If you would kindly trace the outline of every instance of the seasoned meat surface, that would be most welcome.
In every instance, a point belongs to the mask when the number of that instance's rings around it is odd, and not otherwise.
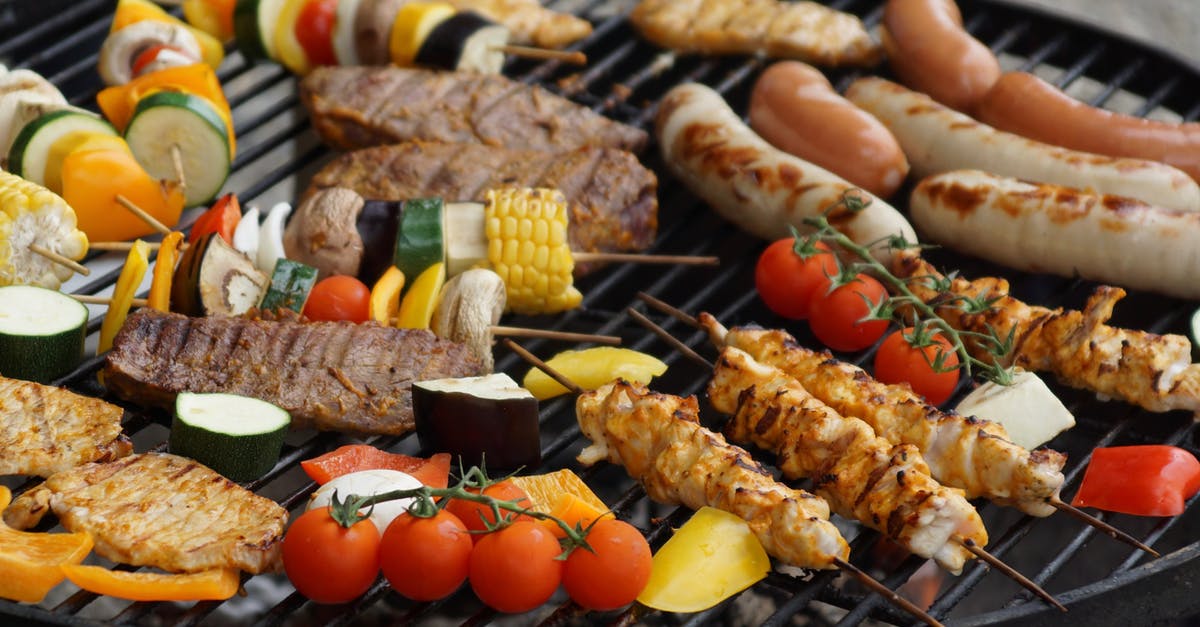
[[[403,434],[414,428],[411,400],[411,382],[419,380],[480,375],[484,368],[461,344],[440,339],[427,330],[387,328],[371,322],[362,324],[220,317],[193,318],[143,309],[131,315],[116,338],[105,363],[105,385],[121,398],[147,405],[170,408],[179,392],[222,392],[254,397],[277,405],[291,413],[293,427],[371,434]]]
[[[117,406],[63,389],[31,382],[0,377],[0,475],[20,474],[45,477],[87,462],[113,460],[131,454],[131,442],[122,434],[121,419],[124,411]]]
[[[280,564],[281,543],[289,512],[269,499],[258,496],[195,461],[168,454],[149,453],[130,456],[113,462],[90,463],[52,475],[45,483],[19,496],[3,515],[6,523],[16,528],[31,528],[49,511],[57,515],[62,525],[70,531],[92,533],[95,553],[113,561],[136,566],[153,566],[172,572],[195,572],[218,568],[235,568],[252,573],[276,571]]]
[[[516,149],[560,152],[590,145],[638,151],[647,142],[646,132],[610,119],[536,86],[526,85],[498,75],[446,72],[385,66],[360,66],[352,67],[319,67],[302,79],[300,95],[322,140],[336,149],[345,150],[412,140],[485,144]]]

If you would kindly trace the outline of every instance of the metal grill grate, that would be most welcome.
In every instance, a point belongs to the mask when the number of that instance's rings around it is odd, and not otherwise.
[[[560,595],[542,610],[517,618],[498,617],[465,591],[435,604],[411,604],[390,593],[382,581],[349,606],[325,607],[309,604],[278,576],[258,576],[247,582],[248,598],[193,604],[110,603],[83,591],[35,607],[0,601],[0,611],[10,617],[62,624],[317,624],[431,622],[438,624],[644,622],[666,624],[858,625],[871,620],[908,625],[913,619],[825,571],[807,579],[777,572],[737,599],[693,616],[667,616],[630,610],[621,615],[584,616]],[[1088,624],[1142,624],[1200,610],[1200,601],[1181,583],[1200,578],[1200,543],[1192,544],[1198,522],[1193,498],[1184,516],[1159,520],[1112,516],[1112,522],[1160,549],[1166,556],[1152,561],[1063,516],[1037,520],[986,503],[979,506],[993,538],[989,549],[1059,596],[1072,609],[1066,620]],[[785,324],[763,308],[753,293],[753,261],[764,244],[728,227],[666,175],[660,174],[661,232],[654,251],[722,256],[720,269],[612,267],[583,279],[584,307],[549,320],[514,318],[511,323],[622,335],[626,345],[664,357],[672,367],[655,388],[681,394],[697,393],[705,375],[621,313],[640,289],[689,311],[709,310],[727,323]],[[999,53],[1005,68],[1035,71],[1088,101],[1139,115],[1200,117],[1200,66],[1117,38],[1000,2],[960,2],[969,29]],[[592,62],[579,72],[553,63],[511,62],[506,74],[538,83],[617,119],[647,127],[663,92],[681,81],[694,80],[714,86],[742,111],[761,60],[671,58],[638,39],[624,17],[634,1],[586,0],[569,6],[595,23],[595,33],[578,45]],[[278,65],[251,66],[234,51],[219,74],[233,109],[240,150],[227,189],[238,191],[244,205],[293,200],[312,171],[331,157],[312,132],[296,96],[295,81]],[[96,55],[115,3],[110,0],[0,2],[0,60],[44,73],[75,103],[94,108]],[[1118,403],[1102,403],[1081,392],[1055,387],[1080,423],[1053,444],[1070,455],[1065,493],[1072,494],[1092,448],[1111,444],[1167,442],[1198,452],[1190,415],[1152,415]],[[974,564],[944,584],[930,613],[960,625],[1057,623],[1065,619],[982,565]],[[604,464],[579,472],[617,512],[643,529],[656,547],[689,513],[652,504],[621,469]],[[296,464],[345,442],[340,436],[303,434],[290,439],[275,470],[248,486],[296,511],[314,488]],[[938,265],[961,268],[966,275],[1004,274],[1019,297],[1048,306],[1080,306],[1093,286],[1089,283],[1015,273],[947,253],[934,253]],[[545,469],[577,466],[573,458],[583,445],[569,399],[542,404]],[[1183,332],[1193,304],[1135,293],[1118,310],[1115,323],[1160,332]],[[912,557],[887,567],[876,558],[877,533],[863,531],[851,540],[853,561],[896,589],[923,563]],[[167,415],[129,406],[125,426],[139,450],[165,446]],[[106,293],[117,278],[120,257],[91,255],[92,277],[73,280],[66,288],[84,294]],[[86,394],[103,394],[94,377],[101,359],[92,358],[60,383]],[[879,0],[844,0],[829,4],[859,14],[873,28],[882,14]],[[401,452],[419,453],[415,437],[374,439],[373,443]],[[669,320],[664,326],[705,354],[704,337]],[[517,357],[500,350],[496,367],[518,376],[525,368]],[[525,347],[544,357],[567,347],[551,341],[528,341]],[[653,146],[642,157],[656,172],[665,172]],[[94,309],[88,328],[93,346],[102,311]],[[855,73],[835,70],[832,80],[843,88]],[[804,343],[814,343],[803,326],[788,328]],[[199,212],[191,211],[182,222],[188,226]]]

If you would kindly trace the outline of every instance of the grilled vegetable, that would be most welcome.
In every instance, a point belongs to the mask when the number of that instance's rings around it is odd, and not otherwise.
[[[112,297],[101,327],[97,353],[102,353],[110,349],[117,333],[123,325],[131,307],[136,292],[139,288],[148,268],[149,244],[139,239],[134,244],[127,255],[125,263],[114,287]]]
[[[337,65],[350,66],[361,65],[355,42],[355,19],[359,6],[363,0],[339,0],[337,4],[332,41]]]
[[[407,276],[417,277],[432,265],[444,262],[446,245],[443,224],[443,204],[440,198],[406,200],[402,207],[396,242],[393,264]]]
[[[53,290],[31,286],[0,286],[0,376],[45,383],[55,380],[73,369],[83,356],[88,311],[86,307],[72,298]]]
[[[512,311],[523,314],[554,313],[578,307],[583,296],[573,285],[573,260],[567,239],[567,205],[562,193],[555,189],[516,189],[488,190],[485,206],[485,231],[488,241],[488,261],[507,286],[507,305]]]
[[[494,363],[492,349],[493,338],[492,327],[498,323],[505,306],[506,288],[499,276],[490,270],[476,268],[465,272],[450,279],[442,289],[430,326],[437,335],[463,344],[479,359],[487,371],[492,371]]]
[[[278,13],[275,17],[276,22],[273,43],[274,53],[270,56],[292,72],[299,75],[306,74],[310,68],[311,64],[307,53],[296,36],[296,27],[301,11],[309,0],[283,0]]]
[[[8,153],[7,166],[10,171],[31,181],[45,186],[55,193],[62,193],[62,164],[67,155],[88,138],[97,135],[117,136],[115,129],[106,121],[92,113],[70,108],[66,108],[47,113],[24,125],[16,137]]]
[[[512,476],[511,481],[526,492],[531,502],[530,509],[550,514],[574,527],[577,523],[586,528],[594,519],[615,517],[608,507],[574,471],[564,468],[554,472],[538,475]],[[542,524],[560,539],[567,535],[557,524],[550,520],[540,520]]]
[[[298,313],[302,312],[308,297],[317,280],[317,271],[313,267],[280,257],[277,261],[272,276],[270,285],[259,307],[265,310],[272,310],[282,308],[290,309]]]
[[[413,281],[412,285],[401,302],[396,326],[400,328],[428,329],[439,300],[440,293],[445,281],[445,271],[443,262],[438,262],[427,268]]]
[[[212,232],[189,247],[176,271],[173,283],[171,298],[175,311],[193,316],[210,315],[239,315],[260,303],[269,285],[268,277],[256,269],[250,260],[227,244],[221,237]]]
[[[360,195],[348,189],[334,187],[316,192],[300,203],[284,231],[284,247],[287,257],[316,267],[322,277],[338,274],[357,276],[372,284],[393,262],[399,211],[395,204],[378,202],[365,203]]]
[[[258,243],[260,234],[259,211],[256,206],[252,206],[239,218],[233,234],[232,244],[235,249],[253,259],[257,258]]]
[[[369,287],[354,277],[343,275],[334,275],[322,279],[314,285],[302,313],[304,317],[314,321],[342,321],[360,323],[370,319],[370,310],[371,292]]]
[[[509,32],[507,28],[483,17],[477,13],[468,11],[455,14],[436,25],[420,45],[414,60],[415,64],[447,70],[499,74],[506,58],[501,48],[509,43]]]
[[[172,601],[226,600],[236,594],[241,584],[239,571],[235,569],[218,569],[192,573],[168,573],[120,571],[92,565],[62,565],[62,572],[72,583],[89,592],[128,600],[149,602]]]
[[[164,312],[170,311],[170,295],[176,262],[179,257],[183,236],[182,232],[174,231],[165,236],[161,243],[155,263],[152,281],[148,297],[148,307]]]
[[[230,135],[220,114],[213,104],[199,96],[176,92],[159,92],[145,96],[139,101],[124,136],[138,162],[155,178],[166,180],[179,180],[175,164],[176,154],[186,183],[185,204],[191,206],[207,203],[217,195],[227,178],[232,166],[232,153],[230,149]]]
[[[452,18],[457,13],[453,6],[444,2],[418,2],[406,2],[397,12],[391,28],[388,49],[392,63],[402,67],[411,66],[418,62],[417,57],[434,30],[441,24]],[[451,66],[442,69],[455,69]]]
[[[423,449],[448,452],[464,464],[509,470],[537,467],[541,462],[541,449],[537,401],[529,391],[520,387],[506,373],[497,373],[478,377],[428,380],[413,383],[413,406],[417,432]]]
[[[248,60],[259,61],[278,58],[275,40],[276,31],[279,27],[278,18],[281,13],[285,0],[238,0],[234,10],[234,31],[238,48]]]
[[[421,458],[384,451],[374,446],[363,444],[344,445],[335,450],[315,458],[301,462],[302,469],[312,480],[321,485],[343,475],[365,470],[391,470],[403,472],[415,478],[428,487],[446,488],[448,484],[451,459],[449,453],[439,453],[426,458]]]
[[[1019,370],[1014,375],[1012,385],[1004,386],[991,382],[985,382],[962,399],[954,410],[960,414],[967,416],[974,416],[1003,425],[1011,441],[1024,449],[1031,450],[1048,442],[1060,433],[1076,425],[1074,417],[1058,398],[1035,373]]]
[[[93,545],[93,539],[87,532],[73,533],[33,533],[14,530],[0,522],[0,572],[6,573],[0,580],[0,598],[32,603],[40,602],[50,590],[64,579],[63,566],[78,563],[88,555]],[[6,509],[12,501],[10,490],[5,486],[0,485],[0,510]]]
[[[563,351],[546,361],[547,365],[581,387],[588,390],[595,389],[616,379],[623,379],[629,383],[644,384],[666,371],[666,364],[652,356],[629,349],[609,347],[596,347],[588,349]],[[530,369],[523,380],[523,387],[531,391],[538,400],[545,400],[569,392],[566,388],[535,367]]]
[[[405,281],[405,275],[397,268],[392,265],[374,285],[371,290],[369,313],[370,318],[386,326],[390,325],[392,320],[396,317],[400,309],[401,295]]]
[[[31,118],[27,116],[33,107],[42,107],[48,110],[56,107],[63,108],[68,106],[66,99],[60,91],[38,74],[29,70],[17,70],[0,76],[0,155],[7,155],[16,136]]]
[[[177,395],[169,442],[169,452],[194,459],[234,481],[245,482],[260,478],[272,469],[278,460],[291,419],[288,412],[270,403],[257,399],[231,394],[198,394],[185,392]]]
[[[149,0],[119,0],[110,29],[110,35],[134,23],[147,20],[170,23],[181,26],[186,29],[193,35],[200,47],[200,57],[206,65],[214,70],[219,67],[224,57],[224,47],[220,40],[205,32],[188,24],[169,14],[163,9]]]
[[[336,13],[339,0],[307,0],[301,9],[294,27],[295,38],[304,51],[310,66],[329,65],[337,65],[337,61],[333,38],[336,19]]]
[[[136,160],[123,139],[95,135],[66,156],[62,163],[63,198],[74,210],[81,230],[91,239],[97,241],[113,241],[133,239],[154,233],[154,229],[127,210],[116,200],[119,193],[166,226],[172,227],[178,223],[184,204],[184,194],[174,182],[156,180],[147,173]]]
[[[368,496],[396,490],[418,488],[422,485],[418,480],[404,472],[382,469],[353,472],[337,477],[326,483],[314,493],[306,509],[310,511],[319,508],[331,505],[333,493],[337,493],[340,501],[351,495]],[[369,518],[381,534],[385,531],[393,519],[405,513],[413,498],[404,498],[377,503],[371,510]]]
[[[98,69],[102,79],[106,85],[123,85],[132,79],[135,74],[133,67],[141,53],[154,46],[168,46],[188,57],[195,63],[202,62],[202,52],[198,40],[184,24],[152,20],[143,20],[128,25],[109,34],[102,45],[99,54]]]
[[[445,259],[448,276],[455,276],[475,267],[486,265],[488,252],[488,242],[485,232],[485,212],[483,204],[472,202],[445,203],[443,214],[443,228],[446,242]]]
[[[71,270],[33,253],[29,246],[38,245],[74,260],[82,259],[87,250],[88,237],[76,227],[76,214],[64,199],[44,188],[12,174],[0,172],[0,285],[25,284],[57,289],[71,274]]]
[[[132,65],[132,73],[134,77],[173,67],[181,67],[197,63],[196,59],[181,52],[173,47],[164,45],[155,45],[138,54]]]
[[[291,204],[285,202],[281,202],[272,207],[260,227],[258,247],[254,263],[261,272],[268,273],[273,271],[276,261],[280,258],[286,258],[284,243],[284,231],[286,221],[292,210]]]
[[[197,28],[213,36],[222,43],[234,39],[233,16],[234,10],[237,0],[183,0],[182,9],[187,22]]]
[[[1071,503],[1077,507],[1089,507],[1142,516],[1174,516],[1183,512],[1188,499],[1200,489],[1200,464],[1191,453],[1178,447],[1163,445],[1139,445],[1095,449],[1078,492]]]
[[[206,211],[197,218],[188,236],[188,242],[194,243],[210,233],[215,233],[227,243],[234,245],[234,235],[242,219],[240,204],[236,195],[232,193],[228,193],[220,198]]]

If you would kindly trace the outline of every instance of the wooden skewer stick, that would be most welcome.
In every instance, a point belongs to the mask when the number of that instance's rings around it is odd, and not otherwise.
[[[111,304],[112,296],[83,295],[76,294],[69,295],[79,302],[86,304],[107,305]],[[149,300],[142,298],[134,298],[131,302],[131,307],[142,307],[147,306]]]
[[[1068,612],[1067,608],[1055,598],[1038,585],[1014,569],[979,546],[973,540],[956,537],[954,539],[969,551],[983,561],[999,570],[1004,574],[1063,612]]]
[[[170,232],[170,229],[137,205],[121,194],[117,194],[115,198],[117,202],[159,233],[166,235]]]
[[[508,348],[549,376],[569,390],[573,394],[582,394],[585,390],[581,387],[512,340],[508,338],[503,338],[502,341]]]
[[[1120,541],[1135,547],[1157,558],[1161,555],[1155,550],[1127,533],[1063,501],[1056,497],[1048,499],[1048,503],[1056,508]]]
[[[576,65],[587,65],[587,56],[581,51],[556,50],[508,44],[492,46],[491,49],[509,55],[526,58],[548,60],[555,60]]]
[[[86,267],[71,259],[49,249],[39,244],[31,244],[28,250],[53,262],[68,268],[74,272],[86,276],[90,275],[90,270]]]
[[[629,263],[683,265],[712,266],[719,265],[720,261],[719,257],[713,256],[662,255],[631,253],[592,252],[573,252],[572,257],[577,263],[600,262],[624,262]]]
[[[695,317],[647,293],[639,291],[635,296],[640,300],[663,313],[667,314],[688,325],[694,328],[701,329],[699,322]]]
[[[181,151],[178,144],[172,144],[170,150],[173,166],[179,186],[182,190],[186,190],[187,184],[182,159]]]
[[[577,333],[506,326],[491,326],[490,331],[497,336],[542,338],[576,342],[590,342],[607,345],[620,345],[623,339],[617,336]]]
[[[116,241],[110,242],[95,242],[89,243],[89,250],[108,251],[127,251],[132,249],[134,242]],[[156,249],[160,248],[161,244],[157,242],[144,242],[152,249]]]
[[[699,364],[706,366],[711,370],[714,367],[712,363],[697,353],[690,347],[658,325],[648,319],[645,315],[629,306],[625,311],[633,318],[671,346],[685,356]]]

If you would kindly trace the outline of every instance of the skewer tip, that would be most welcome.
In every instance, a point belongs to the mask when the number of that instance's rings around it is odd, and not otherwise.
[[[1151,555],[1156,558],[1161,556],[1157,551],[1125,532],[1063,501],[1056,496],[1048,499],[1049,504],[1085,523],[1101,531],[1115,539],[1130,545]]]
[[[981,560],[998,570],[1055,607],[1064,612],[1068,611],[1067,607],[1060,602],[1040,586],[1010,566],[981,547],[970,538],[957,538],[958,542],[965,548]]]
[[[884,599],[889,602],[914,616],[932,627],[944,627],[942,623],[917,606],[907,599],[901,596],[857,567],[842,559],[834,556],[834,563],[838,568],[854,577]]]

